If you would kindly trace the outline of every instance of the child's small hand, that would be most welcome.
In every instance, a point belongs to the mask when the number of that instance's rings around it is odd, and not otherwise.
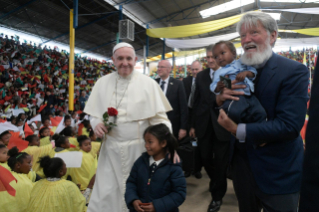
[[[155,209],[153,203],[152,202],[148,205],[142,205],[141,208],[144,209],[145,212],[155,212]]]
[[[225,86],[225,84],[221,81],[220,80],[217,84],[215,91],[215,92],[219,93],[218,92],[222,91]]]
[[[240,82],[243,82],[245,79],[246,75],[247,75],[245,71],[243,72],[241,72],[236,75],[236,80]]]
[[[144,211],[139,204],[142,203],[140,200],[135,200],[134,202],[133,200],[133,205],[134,209],[138,212],[144,212]]]

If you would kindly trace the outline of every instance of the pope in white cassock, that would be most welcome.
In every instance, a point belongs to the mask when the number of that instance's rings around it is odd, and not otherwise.
[[[91,124],[97,136],[101,137],[107,132],[106,140],[102,143],[99,159],[95,183],[88,208],[88,212],[128,212],[124,199],[126,181],[128,177],[134,162],[145,150],[143,136],[143,132],[149,126],[164,123],[171,129],[171,125],[165,113],[172,109],[164,94],[156,81],[134,70],[137,59],[134,48],[130,44],[124,43],[119,43],[113,49],[113,55],[112,59],[118,71],[105,76],[99,79],[96,83],[85,107],[84,112],[92,116]],[[117,126],[109,132],[103,123],[103,114],[107,111],[110,106],[118,110],[116,121]]]

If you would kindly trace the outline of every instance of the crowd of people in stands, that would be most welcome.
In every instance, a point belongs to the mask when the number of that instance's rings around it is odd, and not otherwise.
[[[90,124],[89,118],[82,111],[94,84],[99,78],[116,70],[112,63],[97,60],[76,55],[75,59],[74,80],[74,109],[71,113],[68,108],[69,78],[68,72],[69,54],[65,51],[59,51],[57,47],[53,48],[25,42],[21,43],[18,36],[9,36],[1,34],[0,39],[0,159],[0,166],[11,172],[17,182],[10,184],[15,193],[0,192],[0,199],[5,200],[1,207],[5,211],[38,211],[51,210],[47,207],[55,207],[54,202],[58,202],[65,211],[85,211],[87,200],[94,183],[97,160],[100,144],[97,140]],[[56,153],[70,152],[71,151],[78,151],[82,153],[82,160],[81,167],[76,169],[66,168],[63,160],[54,157]],[[69,179],[64,181],[58,180],[55,185],[49,188],[45,183],[33,188],[33,183],[42,178],[54,180],[59,179]],[[61,192],[66,195],[62,199],[55,199],[61,197],[55,194]],[[53,204],[44,204],[46,208],[40,208],[47,200]],[[8,176],[1,169],[2,176]],[[77,184],[80,190],[74,185]]]
[[[50,112],[56,114],[67,114],[68,108],[68,70],[69,56],[66,51],[59,51],[57,47],[53,49],[40,45],[36,46],[26,42],[20,44],[19,37],[7,36],[2,34],[0,38],[0,116],[9,119],[13,118],[14,110],[19,109],[23,109],[30,118],[43,110],[43,114]],[[94,84],[98,78],[115,70],[113,64],[105,61],[101,62],[91,58],[81,57],[75,56],[74,85],[74,103],[75,111],[83,110],[84,104],[88,97]]]

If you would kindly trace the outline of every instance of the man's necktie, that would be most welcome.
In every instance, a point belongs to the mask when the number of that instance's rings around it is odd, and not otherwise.
[[[194,101],[194,97],[196,86],[196,81],[194,81],[193,85],[192,83],[190,98],[189,96],[188,106],[189,108],[193,108]]]
[[[166,82],[164,81],[162,81],[160,86],[163,91],[164,91],[164,87]]]

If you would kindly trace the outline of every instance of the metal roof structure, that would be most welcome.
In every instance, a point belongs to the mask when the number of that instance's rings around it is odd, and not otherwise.
[[[64,0],[62,1],[56,0],[0,0],[0,24],[5,27],[33,34],[37,36],[47,38],[47,40],[42,39],[44,43],[50,40],[54,40],[65,44],[69,44],[69,8],[73,8],[73,0]],[[88,52],[96,53],[108,57],[112,57],[112,49],[116,42],[116,34],[118,31],[119,11],[103,0],[80,0],[78,8],[79,15],[78,20],[78,27],[75,31],[75,46]],[[135,42],[130,42],[138,52],[139,55],[143,55],[143,41],[145,44],[146,36],[145,28],[135,23]],[[162,43],[160,39],[153,38],[149,38],[150,48],[149,47],[150,56],[154,56],[160,54],[163,50],[157,50],[156,45],[160,44],[161,49]],[[124,19],[126,18],[124,14]]]
[[[204,19],[200,16],[199,11],[227,2],[228,0],[131,0],[79,0],[78,9],[79,13],[78,22],[78,27],[75,32],[75,46],[89,52],[100,54],[110,58],[112,54],[112,49],[116,42],[116,34],[118,30],[119,15],[118,8],[122,4],[124,19],[128,18],[136,22],[135,27],[135,41],[130,43],[134,46],[139,56],[143,56],[143,45],[146,45],[146,27],[155,28],[193,24],[220,19],[239,14],[246,11],[250,11],[260,9],[274,9],[305,8],[318,7],[319,3],[305,3],[301,0],[300,3],[279,3],[279,0],[273,0],[277,2],[265,2],[257,0],[252,4],[248,5],[215,15]],[[59,42],[69,44],[69,10],[73,5],[73,0],[0,0],[0,24],[6,27],[34,34],[49,40],[54,39]],[[295,29],[319,27],[319,15],[295,13],[289,12],[281,12],[281,18],[278,23],[280,29]],[[163,50],[163,40],[155,38],[149,38],[149,56],[155,56],[173,50],[167,47]],[[187,38],[198,38],[218,35],[235,32],[235,25],[233,25],[217,31],[190,37]],[[310,37],[306,35],[287,33],[279,33],[282,38],[305,37]]]
[[[200,16],[199,11],[228,2],[229,0],[170,0],[125,0],[129,3],[123,5],[123,8],[128,11],[143,22],[145,25],[149,25],[150,28],[155,28],[193,24],[216,20],[240,14],[241,13],[249,11],[267,9],[280,9],[303,8],[319,7],[319,0],[315,3],[306,3],[308,0],[299,0],[299,3],[280,3],[280,0],[273,0],[273,2],[266,2],[258,0],[255,0],[255,3],[238,8],[212,16],[204,19]],[[279,29],[295,29],[319,27],[319,15],[306,14],[287,12],[281,12],[281,18],[278,22]],[[233,25],[222,30],[196,36],[190,37],[186,39],[205,37],[224,34],[227,33],[235,32],[236,25]],[[285,34],[280,35],[286,38],[297,37],[308,37],[303,35]],[[122,0],[104,0],[115,5],[124,1]],[[266,11],[269,13],[277,11]]]

